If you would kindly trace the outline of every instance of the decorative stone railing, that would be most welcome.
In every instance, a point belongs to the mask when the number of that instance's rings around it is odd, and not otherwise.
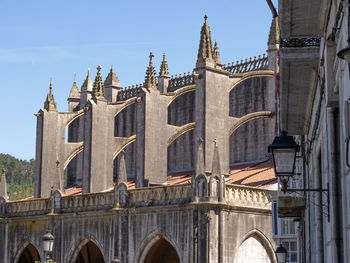
[[[168,86],[167,91],[170,92],[174,91],[182,87],[195,84],[195,75],[192,73],[188,72],[187,74],[185,73],[184,72],[183,77],[180,73],[179,76],[175,75],[175,77],[173,76],[170,78]]]
[[[233,63],[224,64],[222,68],[224,70],[234,74],[250,72],[250,71],[267,70],[268,68],[268,57],[263,54],[262,58],[259,54],[258,59],[255,55],[254,59],[250,58],[249,60],[245,58],[245,61],[241,60],[240,62],[238,61],[235,63],[231,62]]]
[[[186,185],[167,186],[163,186],[137,189],[129,190],[129,194],[128,203],[130,207],[141,207],[163,205],[175,205],[175,204],[179,205],[187,203],[191,201],[191,184],[184,184]]]
[[[50,212],[50,199],[35,199],[33,200],[27,200],[21,201],[7,202],[6,205],[5,213],[9,216],[14,216],[21,215],[25,212],[25,215],[33,215],[44,214]]]
[[[119,91],[117,97],[117,101],[124,101],[130,98],[135,97],[139,94],[141,90],[143,85],[141,84],[134,86],[136,85],[134,85],[127,87],[124,88]]]
[[[114,204],[114,195],[113,190],[109,192],[97,193],[85,194],[74,196],[61,197],[60,204],[57,201],[55,197],[55,211],[68,212],[83,211],[94,210],[98,210],[112,208]]]
[[[115,208],[131,208],[174,205],[183,206],[191,202],[191,184],[183,184],[185,185],[165,186],[159,186],[155,187],[131,189],[126,192],[126,201],[124,205],[119,205],[116,200],[116,192],[112,191],[99,193],[94,193],[71,196],[61,196],[60,191],[55,191],[51,198],[10,202],[6,202],[0,198],[0,217],[14,217],[19,216],[42,215],[51,213],[55,214],[87,211],[108,210]],[[226,204],[230,206],[241,208],[271,210],[271,201],[277,192],[257,188],[234,185],[226,185],[225,194]]]
[[[237,185],[226,185],[225,196],[227,204],[240,207],[256,208],[261,209],[266,209],[271,210],[272,206],[272,200],[276,192],[274,191],[267,190],[256,188]]]

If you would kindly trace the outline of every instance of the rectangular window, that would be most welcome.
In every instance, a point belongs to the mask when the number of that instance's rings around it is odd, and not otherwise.
[[[297,249],[297,241],[283,241],[282,243],[283,247],[285,247],[287,251],[287,254],[286,263],[296,263],[298,262]]]
[[[294,235],[296,234],[296,230],[297,224],[292,218],[285,218],[281,219],[281,235]]]

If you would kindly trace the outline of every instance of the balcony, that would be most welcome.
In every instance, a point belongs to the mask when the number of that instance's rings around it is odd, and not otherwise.
[[[289,39],[296,38],[303,38],[318,37],[322,36],[323,28],[324,28],[327,16],[327,12],[329,5],[330,0],[279,0],[279,24],[281,32],[281,38]]]
[[[312,109],[312,103],[316,85],[319,62],[319,58],[320,38],[296,38],[292,39],[282,39],[280,53],[280,106],[281,128],[288,131],[289,134],[306,134]]]

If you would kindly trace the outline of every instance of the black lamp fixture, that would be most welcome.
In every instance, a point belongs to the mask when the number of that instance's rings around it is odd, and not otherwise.
[[[297,152],[300,150],[300,146],[294,140],[293,136],[288,136],[286,131],[282,131],[280,136],[275,137],[273,143],[268,146],[268,151],[272,153],[273,163],[276,176],[279,177],[281,182],[282,182],[283,188],[286,188],[288,183],[289,177],[293,176]]]
[[[282,245],[281,243],[280,245],[276,250],[276,255],[278,263],[285,263],[286,261],[287,251]]]
[[[50,259],[50,256],[53,250],[54,239],[55,239],[53,235],[49,232],[51,231],[47,231],[45,235],[42,238],[44,250],[45,257],[47,263]]]
[[[275,137],[273,143],[268,146],[268,151],[272,153],[273,163],[276,176],[280,178],[280,181],[282,185],[282,192],[296,192],[300,191],[307,192],[327,192],[327,201],[329,198],[329,194],[328,196],[329,189],[312,189],[298,189],[292,188],[294,189],[288,189],[288,184],[289,178],[293,176],[294,172],[295,162],[297,157],[296,154],[300,150],[300,146],[294,140],[293,136],[288,136],[286,131],[282,131],[280,136]]]

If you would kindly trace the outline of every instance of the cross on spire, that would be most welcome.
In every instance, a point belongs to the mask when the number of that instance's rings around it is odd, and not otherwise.
[[[152,52],[150,52],[149,59],[150,57],[150,62],[152,62],[152,59],[154,56]]]

